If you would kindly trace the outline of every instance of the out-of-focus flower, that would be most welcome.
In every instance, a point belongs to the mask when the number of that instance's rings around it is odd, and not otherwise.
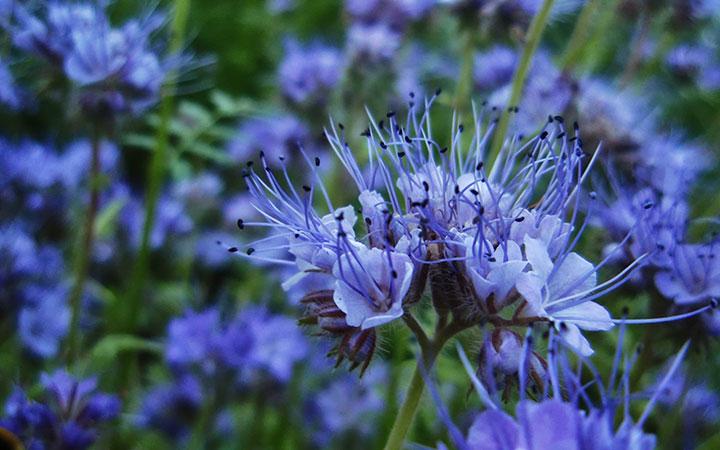
[[[720,297],[720,258],[717,253],[717,242],[712,242],[703,245],[697,244],[682,244],[675,247],[671,256],[671,265],[669,269],[658,273],[655,277],[656,286],[662,294],[676,303],[683,306],[703,303]]]
[[[0,57],[0,103],[14,110],[19,109],[22,105],[22,97],[21,92],[15,83],[14,77],[10,71],[8,66],[4,60]]]
[[[344,69],[341,53],[336,49],[319,44],[304,46],[293,40],[286,42],[285,49],[285,56],[278,69],[279,84],[283,95],[294,104],[313,105],[325,103],[330,92],[340,79]]]
[[[384,23],[363,24],[365,23],[354,23],[348,31],[347,42],[347,48],[351,59],[355,61],[366,61],[370,63],[378,63],[387,61],[393,58],[400,47],[402,38],[401,34]]]
[[[506,46],[497,44],[482,52],[478,53],[475,57],[473,74],[475,85],[478,89],[485,91],[490,91],[502,87],[510,82],[514,73],[517,64],[518,58],[516,51]]]
[[[269,163],[273,166],[277,166],[281,164],[280,158],[292,159],[298,157],[300,147],[308,145],[310,137],[309,131],[305,125],[293,115],[280,115],[280,116],[251,119],[241,124],[236,135],[228,144],[228,151],[231,157],[240,162],[244,162],[255,157],[261,150],[265,154]]]
[[[44,288],[33,287],[26,291],[25,305],[21,310],[18,317],[18,333],[24,346],[34,354],[43,358],[48,358],[57,354],[60,343],[67,333],[70,325],[70,310],[67,305],[67,289],[63,286]]]
[[[97,439],[100,426],[115,419],[120,414],[121,402],[117,396],[97,391],[97,382],[95,378],[77,379],[64,370],[58,370],[51,374],[43,374],[41,378],[44,394],[42,401],[35,402],[27,398],[25,392],[18,388],[10,397],[5,407],[5,416],[0,420],[0,424],[18,436],[28,449],[61,448],[71,450],[83,450],[89,448]]]
[[[136,422],[139,427],[158,430],[176,441],[182,441],[188,434],[196,417],[199,413],[202,405],[203,395],[201,384],[191,376],[183,376],[172,382],[154,387],[145,394]]]
[[[8,28],[17,47],[35,55],[64,73],[67,78],[78,87],[80,104],[88,114],[101,116],[127,112],[136,113],[145,109],[156,101],[168,68],[151,47],[150,36],[164,21],[159,15],[152,15],[139,20],[131,20],[118,28],[111,26],[103,5],[87,3],[71,3],[51,2],[36,15],[18,4],[14,9],[14,19]]]
[[[190,232],[192,228],[192,221],[185,211],[185,205],[177,199],[165,194],[159,200],[154,225],[151,231],[149,240],[151,248],[156,249],[166,244],[169,236],[176,238]],[[144,218],[144,209],[140,200],[130,197],[121,212],[120,222],[127,236],[129,242],[132,246],[139,247],[142,237]]]
[[[381,22],[389,24],[398,29],[403,29],[411,23],[420,19],[429,13],[435,5],[436,0],[346,0],[345,5],[345,9],[355,21],[361,21],[366,23],[377,22]]]

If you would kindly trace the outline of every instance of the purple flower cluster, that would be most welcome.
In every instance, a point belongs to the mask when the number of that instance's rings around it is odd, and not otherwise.
[[[0,421],[0,425],[14,434],[28,450],[42,450],[58,448],[70,450],[83,450],[89,448],[96,441],[98,428],[104,424],[117,418],[120,412],[121,404],[117,396],[97,391],[97,382],[96,378],[78,379],[63,370],[59,370],[51,374],[43,374],[41,380],[44,395],[41,401],[32,401],[22,389],[16,388],[5,404],[4,416]]]
[[[308,354],[307,342],[293,320],[284,316],[274,314],[261,306],[248,306],[229,321],[223,321],[217,309],[210,309],[200,312],[187,311],[184,316],[172,320],[168,327],[165,354],[166,362],[173,374],[173,381],[153,388],[146,396],[139,414],[138,422],[141,426],[157,429],[174,438],[181,438],[186,435],[188,428],[209,390],[215,390],[222,386],[232,391],[247,389],[252,386],[257,388],[268,383],[274,386],[285,384],[290,380],[295,365]]]
[[[285,168],[281,172],[271,169],[272,161],[262,155],[260,173],[250,163],[245,176],[254,207],[264,216],[265,222],[238,221],[239,227],[259,226],[272,228],[275,237],[285,237],[287,249],[298,272],[282,285],[286,290],[301,286],[305,295],[301,301],[307,308],[303,323],[319,327],[324,333],[337,339],[335,353],[339,362],[346,359],[365,370],[375,349],[378,327],[403,317],[421,298],[428,284],[437,313],[467,325],[489,322],[498,327],[539,322],[551,323],[570,346],[585,356],[593,352],[580,330],[607,330],[615,324],[607,310],[595,301],[626,280],[647,255],[641,255],[619,275],[599,284],[596,271],[606,263],[593,264],[573,249],[586,225],[578,222],[580,200],[595,198],[582,191],[583,166],[587,163],[577,125],[571,140],[561,118],[545,123],[541,133],[523,143],[514,137],[504,147],[493,166],[486,166],[488,137],[493,130],[478,116],[468,129],[454,122],[450,147],[444,147],[433,138],[429,112],[434,96],[419,113],[413,108],[405,121],[390,112],[383,120],[370,119],[370,126],[364,133],[369,150],[367,168],[358,166],[340,123],[326,133],[338,159],[356,185],[360,218],[354,206],[334,206],[317,172],[322,165],[320,158],[304,157],[313,176],[301,189],[292,185]],[[253,258],[273,260],[266,252],[276,250],[263,240],[229,251]],[[463,143],[463,133],[470,133],[470,145]],[[324,206],[313,205],[317,197]]]
[[[12,17],[3,23],[17,48],[43,61],[60,72],[78,89],[80,106],[89,114],[113,115],[127,112],[136,113],[145,109],[156,101],[168,68],[151,46],[150,36],[164,22],[162,17],[153,15],[137,20],[128,21],[120,27],[113,27],[102,5],[94,2],[78,3],[67,3],[52,1],[38,11],[32,11],[24,6],[16,5],[12,10]]]
[[[329,94],[338,82],[343,72],[342,54],[336,49],[319,44],[304,46],[295,41],[288,41],[285,46],[285,56],[278,69],[278,77],[282,93],[292,104],[307,105],[321,105],[326,102]]]

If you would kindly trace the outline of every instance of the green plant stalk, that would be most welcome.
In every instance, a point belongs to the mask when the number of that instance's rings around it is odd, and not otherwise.
[[[162,186],[167,169],[169,141],[169,128],[174,106],[175,83],[173,79],[176,74],[169,74],[167,83],[163,86],[160,110],[160,123],[156,136],[156,147],[153,155],[148,173],[144,222],[139,253],[132,275],[126,310],[122,322],[126,331],[133,332],[137,324],[149,261],[150,253],[150,236],[155,223],[156,210]],[[171,30],[170,53],[178,52],[181,48],[190,8],[190,0],[176,0]]]
[[[413,423],[424,389],[424,379],[422,375],[422,370],[430,371],[436,359],[447,341],[470,325],[453,322],[437,330],[433,339],[426,344],[421,343],[426,339],[424,332],[412,330],[419,339],[423,354],[418,359],[406,396],[393,424],[393,425],[383,450],[400,450]]]
[[[510,113],[508,109],[517,105],[520,99],[526,78],[528,74],[532,58],[538,47],[544,30],[546,26],[554,0],[544,0],[540,10],[533,18],[529,28],[526,43],[522,52],[521,59],[513,79],[508,107],[503,110],[497,127],[495,131],[490,151],[487,158],[486,167],[491,167],[501,150],[508,130],[510,118]]]
[[[592,72],[605,56],[608,50],[607,36],[610,28],[613,24],[618,2],[620,0],[605,0],[599,15],[596,19],[595,31],[586,47],[593,49],[592,53],[586,52],[582,62],[585,70]]]
[[[81,347],[80,322],[82,296],[88,272],[93,249],[95,230],[95,224],[99,206],[100,184],[100,152],[101,140],[99,130],[94,130],[91,145],[91,161],[89,183],[90,197],[81,236],[79,251],[75,258],[74,280],[69,299],[69,303],[71,310],[70,328],[67,340],[67,351],[66,356],[69,362],[74,362],[78,355]]]
[[[596,28],[596,22],[592,20],[597,13],[601,4],[601,0],[589,0],[583,8],[579,16],[559,65],[560,69],[565,72],[569,72],[573,70],[578,63],[580,63],[584,51]]]
[[[454,101],[454,107],[457,112],[464,113],[470,111],[470,99],[472,90],[475,46],[475,41],[470,30],[465,30],[463,38],[463,43],[462,64]]]

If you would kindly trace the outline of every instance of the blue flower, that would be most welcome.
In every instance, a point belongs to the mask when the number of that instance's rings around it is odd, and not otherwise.
[[[277,245],[269,245],[267,238],[229,249],[238,255],[297,267],[297,273],[282,283],[286,290],[301,288],[305,291],[301,303],[308,307],[302,323],[316,326],[339,342],[335,352],[339,360],[348,358],[352,365],[366,367],[375,347],[375,328],[400,318],[420,300],[428,283],[436,310],[469,324],[488,320],[502,328],[506,316],[519,323],[552,322],[561,335],[585,355],[592,351],[578,329],[608,330],[614,323],[606,309],[593,301],[616,289],[648,255],[642,253],[622,273],[601,284],[597,282],[597,270],[608,262],[608,258],[595,265],[573,249],[587,224],[575,223],[581,198],[591,203],[595,195],[581,192],[585,157],[577,125],[570,141],[561,119],[545,121],[540,133],[524,141],[512,136],[491,168],[484,165],[492,125],[474,117],[472,140],[467,148],[460,137],[467,132],[463,124],[454,124],[448,148],[435,141],[428,117],[433,96],[420,114],[413,108],[406,122],[391,112],[382,121],[370,117],[370,127],[362,133],[368,145],[368,168],[360,167],[339,124],[326,133],[333,150],[354,182],[362,219],[358,220],[354,206],[334,206],[319,174],[322,160],[303,154],[310,172],[309,181],[298,190],[284,166],[282,172],[271,170],[264,155],[260,155],[263,169],[259,174],[251,164],[244,174],[254,207],[264,216],[264,222],[239,222],[243,228],[257,226],[271,229],[274,239],[284,236],[289,258],[277,257]]]
[[[115,419],[120,414],[121,403],[117,396],[103,393],[97,391],[97,382],[94,378],[80,379],[74,377],[64,370],[58,370],[50,374],[42,374],[41,382],[44,392],[42,401],[35,402],[29,399],[21,389],[16,389],[6,403],[4,417],[0,422],[20,438],[28,449],[38,449],[55,447],[71,450],[83,450],[89,448],[97,439],[100,425]]]
[[[502,87],[510,82],[515,71],[518,60],[518,56],[515,50],[509,47],[498,44],[476,55],[474,62],[474,72],[473,74],[475,85],[479,90],[490,91]]]
[[[62,340],[68,332],[70,321],[70,311],[67,304],[68,290],[63,286],[49,288],[43,288],[33,287],[26,290],[26,305],[20,310],[18,318],[18,333],[23,346],[29,350],[35,355],[42,358],[49,358],[56,355]]]
[[[282,94],[293,103],[314,105],[325,103],[331,91],[339,81],[344,69],[341,55],[339,51],[330,47],[317,44],[304,47],[296,41],[290,41],[286,43],[285,56],[278,69],[278,76]]]
[[[244,162],[254,157],[261,151],[265,153],[271,166],[278,166],[281,156],[289,160],[299,156],[299,147],[307,146],[310,136],[309,130],[302,122],[292,115],[279,115],[279,116],[251,119],[241,124],[236,135],[228,144],[228,151],[231,157],[240,162]]]
[[[117,28],[111,25],[103,5],[87,3],[64,3],[52,1],[36,16],[22,6],[17,6],[14,16],[14,24],[7,25],[18,48],[31,53],[60,70],[79,90],[79,102],[87,114],[113,116],[118,113],[136,113],[144,110],[158,100],[160,88],[169,69],[151,47],[150,36],[163,22],[163,18],[155,14],[139,20],[132,20]]]
[[[202,387],[198,381],[191,376],[183,376],[170,383],[155,387],[145,394],[138,416],[137,423],[139,427],[155,429],[176,440],[182,440],[188,434],[194,420],[200,410],[203,398]]]
[[[22,106],[22,95],[21,91],[16,84],[12,74],[5,60],[0,57],[0,103],[14,110],[20,109]]]

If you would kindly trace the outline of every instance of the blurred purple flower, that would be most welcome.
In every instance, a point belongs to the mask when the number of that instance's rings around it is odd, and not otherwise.
[[[326,102],[330,92],[338,82],[343,74],[344,66],[341,53],[336,49],[319,44],[304,46],[293,39],[285,43],[285,56],[278,69],[279,84],[283,95],[293,103],[308,105],[322,104]]]
[[[307,146],[310,136],[309,129],[293,115],[279,115],[272,117],[256,118],[243,122],[238,129],[237,134],[228,144],[228,151],[231,157],[239,162],[244,162],[257,156],[258,152],[263,151],[271,165],[278,166],[280,157],[291,159],[299,157],[299,146]]]

